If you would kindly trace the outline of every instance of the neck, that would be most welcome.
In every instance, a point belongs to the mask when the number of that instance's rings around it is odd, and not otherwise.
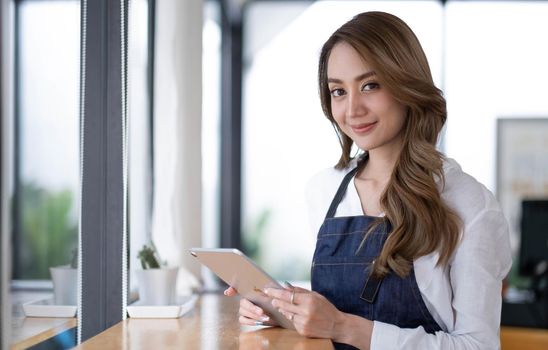
[[[365,167],[359,175],[361,178],[366,179],[376,180],[380,182],[388,182],[392,174],[393,170],[401,152],[402,143],[400,142],[389,144],[375,149],[369,150],[369,158]]]

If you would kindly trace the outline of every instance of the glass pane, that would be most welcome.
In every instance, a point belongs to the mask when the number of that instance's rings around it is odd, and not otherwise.
[[[76,326],[77,278],[77,261],[80,166],[79,157],[80,23],[80,1],[18,1],[16,5],[15,60],[15,115],[14,175],[15,193],[12,227],[12,292],[12,344],[27,340],[40,333],[57,329],[61,322],[66,329]],[[63,321],[44,318],[39,322],[31,316],[37,316],[36,310],[23,310],[22,303],[39,300],[44,306],[61,305],[70,305]],[[69,347],[75,344],[74,328],[62,338],[53,337],[49,344]],[[54,316],[52,307],[41,307],[39,312],[44,316]]]
[[[437,84],[441,82],[442,54],[442,7],[438,1],[403,1],[363,2],[324,1],[320,2],[258,2],[249,4],[245,17],[244,90],[243,105],[244,128],[243,175],[244,239],[246,251],[277,279],[309,279],[309,270],[317,232],[313,232],[308,222],[307,211],[304,201],[304,188],[309,178],[322,169],[334,166],[340,155],[340,148],[334,130],[322,113],[318,95],[317,78],[318,55],[322,44],[333,31],[356,14],[370,10],[379,10],[393,13],[408,23],[420,39],[425,49]]]
[[[149,30],[148,23],[148,0],[133,0],[129,6],[128,49],[128,150],[129,201],[128,212],[129,223],[128,227],[130,256],[129,263],[129,269],[130,273],[129,284],[131,291],[138,287],[135,272],[141,266],[137,258],[138,252],[144,244],[148,244],[150,238],[151,218],[151,142],[150,96],[149,89],[150,85],[148,77],[149,68],[148,45]]]
[[[219,188],[220,146],[220,86],[221,46],[220,7],[217,1],[205,1],[204,8],[202,72],[203,76],[202,99],[202,162],[203,169],[202,174],[202,225],[203,229],[202,246],[211,248],[219,246],[219,210],[220,192]],[[202,273],[206,289],[215,286],[215,280],[210,270],[204,267]]]
[[[73,253],[77,247],[78,214],[79,154],[79,110],[80,10],[78,1],[23,2],[19,5],[18,44],[19,51],[17,59],[18,71],[17,129],[18,133],[16,153],[17,170],[16,183],[17,201],[14,237],[14,279],[49,279],[49,267],[59,265],[70,264],[73,259]]]

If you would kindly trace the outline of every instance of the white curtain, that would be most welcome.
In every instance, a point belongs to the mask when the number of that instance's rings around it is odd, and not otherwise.
[[[201,168],[202,32],[203,5],[201,0],[157,0],[156,7],[154,107],[154,188],[152,226],[152,238],[157,247],[162,258],[167,260],[169,265],[182,266],[179,276],[178,289],[179,294],[187,294],[196,284],[196,279],[200,274],[200,267],[188,252],[188,248],[201,246],[202,227],[201,222],[201,188]]]

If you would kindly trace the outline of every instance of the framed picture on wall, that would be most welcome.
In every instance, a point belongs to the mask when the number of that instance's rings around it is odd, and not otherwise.
[[[525,199],[543,199],[548,198],[548,118],[498,118],[497,123],[497,168],[496,193],[504,213],[510,224],[511,242],[514,253],[519,248],[520,234],[521,202]]]

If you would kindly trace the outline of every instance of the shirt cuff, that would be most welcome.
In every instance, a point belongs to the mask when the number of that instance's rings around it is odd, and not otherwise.
[[[371,339],[371,345],[370,350],[393,350],[398,348],[398,343],[400,328],[394,325],[377,321],[374,321],[372,334]]]

